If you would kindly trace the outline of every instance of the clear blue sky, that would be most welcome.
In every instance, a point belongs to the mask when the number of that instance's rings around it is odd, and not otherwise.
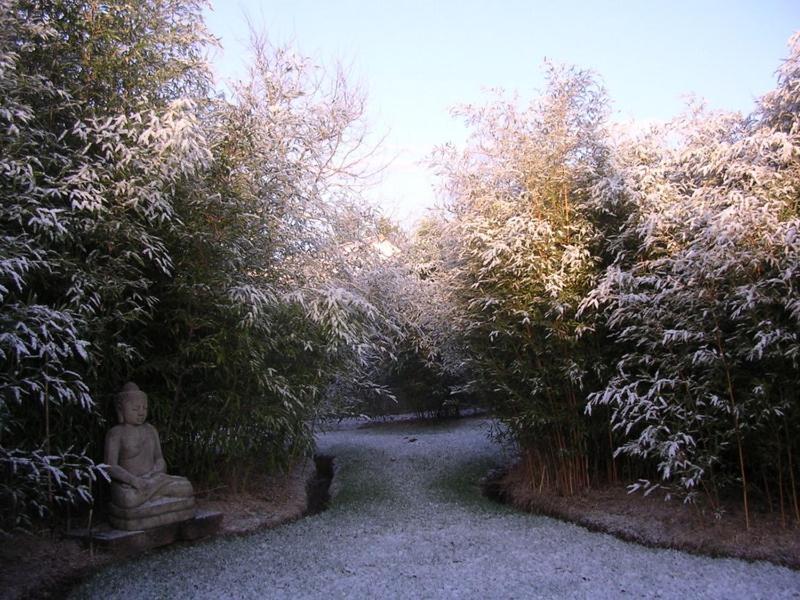
[[[221,39],[223,50],[213,61],[219,78],[235,78],[243,73],[247,56],[248,20],[276,44],[289,42],[321,64],[349,64],[353,82],[368,92],[368,118],[376,134],[388,133],[383,155],[396,157],[381,183],[370,194],[389,214],[408,225],[434,202],[432,177],[419,162],[439,143],[464,141],[463,126],[448,114],[455,104],[480,102],[487,87],[502,87],[528,98],[542,86],[542,59],[594,69],[606,84],[616,120],[665,120],[680,112],[689,93],[706,99],[712,108],[749,111],[755,98],[775,86],[774,72],[787,54],[787,40],[800,26],[800,0],[754,0],[562,1],[392,0],[213,0],[213,8],[205,14],[210,31]]]

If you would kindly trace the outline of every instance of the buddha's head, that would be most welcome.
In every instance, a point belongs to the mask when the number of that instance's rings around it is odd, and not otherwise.
[[[121,424],[141,425],[146,421],[147,415],[147,397],[145,393],[140,390],[136,384],[132,382],[127,382],[117,396],[115,403],[118,419]]]

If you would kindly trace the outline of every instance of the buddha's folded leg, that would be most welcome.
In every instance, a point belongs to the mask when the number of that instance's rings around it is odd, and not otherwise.
[[[184,477],[159,474],[146,480],[147,484],[142,490],[125,483],[113,482],[111,486],[111,500],[114,505],[124,509],[136,508],[145,503],[156,498],[167,497],[192,497],[194,493],[193,487],[190,481]]]
[[[177,497],[189,497],[194,495],[193,487],[190,481],[184,477],[167,475],[162,473],[153,478],[153,488],[149,497],[162,497],[166,496]]]
[[[112,482],[111,487],[111,500],[113,505],[128,509],[138,507],[149,499],[149,495],[145,492],[137,489],[127,483]]]
[[[168,476],[171,480],[168,485],[163,488],[165,495],[180,497],[187,497],[194,496],[194,490],[190,481],[186,478],[178,476]]]

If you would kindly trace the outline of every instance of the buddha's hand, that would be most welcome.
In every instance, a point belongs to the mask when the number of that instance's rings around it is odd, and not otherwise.
[[[136,489],[138,491],[142,493],[146,493],[153,484],[144,477],[136,477],[133,481],[133,485]]]

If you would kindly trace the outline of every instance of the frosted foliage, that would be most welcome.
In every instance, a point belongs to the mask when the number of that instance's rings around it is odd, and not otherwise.
[[[86,340],[82,339],[74,312],[65,307],[57,308],[31,302],[28,296],[28,279],[33,276],[48,276],[58,269],[57,258],[49,246],[54,240],[63,241],[70,236],[70,226],[60,200],[68,189],[43,174],[48,157],[43,154],[43,140],[52,141],[52,135],[38,126],[35,112],[24,100],[25,92],[39,94],[56,102],[69,102],[69,97],[50,83],[18,70],[19,51],[27,48],[15,48],[14,37],[27,37],[32,44],[55,35],[42,23],[20,23],[12,15],[10,1],[0,5],[0,180],[0,365],[0,439],[7,437],[11,423],[9,406],[26,402],[72,404],[88,409],[93,405],[89,390],[72,367],[87,358]],[[0,498],[5,506],[14,506],[13,514],[4,516],[0,528],[26,526],[31,512],[41,516],[48,511],[47,497],[43,492],[49,479],[56,495],[88,490],[87,486],[72,487],[73,476],[79,479],[94,477],[91,461],[60,461],[41,451],[28,452],[0,447],[0,472],[7,474],[0,483]],[[63,151],[50,158],[57,166],[54,170],[62,170],[69,162]]]
[[[454,342],[452,334],[453,321],[456,316],[451,300],[440,280],[424,272],[424,266],[418,261],[413,243],[405,243],[401,254],[361,272],[356,282],[364,296],[379,309],[385,324],[378,339],[381,353],[375,356],[374,365],[390,364],[393,371],[401,377],[409,376],[404,369],[414,369],[410,375],[421,378],[418,369],[424,369],[444,381],[454,381],[462,374],[463,354]],[[457,393],[456,389],[449,387],[444,390],[452,396]],[[426,393],[433,395],[435,390],[425,389]]]
[[[357,192],[364,173],[364,157],[369,151],[364,145],[363,96],[348,86],[341,72],[327,73],[288,47],[274,47],[257,38],[253,43],[254,60],[248,79],[234,85],[235,102],[222,105],[213,130],[214,143],[225,146],[225,161],[232,161],[228,178],[234,192],[238,192],[243,216],[251,219],[237,247],[243,261],[270,264],[279,271],[278,281],[286,289],[319,288],[345,275],[350,257],[342,255],[341,248],[351,242],[360,239],[369,225],[353,225],[358,218],[370,222],[369,210],[364,215]],[[249,131],[247,138],[240,135],[242,131]]]
[[[210,155],[190,101],[175,101],[159,113],[151,110],[100,118],[67,118],[74,113],[69,92],[42,77],[29,75],[17,68],[19,56],[13,49],[14,36],[41,44],[57,34],[42,23],[19,23],[6,8],[1,16],[3,36],[0,59],[0,143],[5,150],[0,157],[0,185],[3,258],[0,262],[0,297],[3,301],[4,339],[8,380],[18,383],[6,389],[5,401],[21,402],[30,398],[43,402],[43,388],[58,402],[72,402],[88,408],[92,405],[85,384],[65,366],[71,360],[86,361],[88,344],[78,332],[81,318],[93,315],[100,302],[103,284],[93,278],[100,274],[75,264],[60,249],[85,244],[87,239],[114,232],[117,243],[129,242],[120,257],[128,274],[134,277],[146,262],[168,274],[172,263],[161,241],[152,234],[152,226],[172,218],[170,194],[175,183],[206,165]],[[43,277],[72,279],[64,302],[56,306],[26,305],[23,300],[30,292],[28,280]],[[62,127],[56,130],[28,103],[32,97],[52,103],[51,110],[65,118]],[[87,258],[90,265],[102,259],[92,251]],[[64,372],[64,376],[54,379],[52,373]]]
[[[165,95],[160,102],[124,101],[131,63],[110,64],[122,55],[111,52],[93,59],[88,45],[79,52],[69,46],[77,32],[65,33],[66,28],[97,25],[94,43],[100,46],[116,15],[132,18],[131,6],[105,5],[93,8],[65,2],[63,19],[51,19],[54,8],[46,3],[23,3],[4,0],[0,5],[0,303],[0,435],[4,444],[15,442],[31,415],[85,418],[96,409],[89,382],[107,374],[99,364],[114,365],[138,357],[136,347],[117,334],[131,324],[141,325],[157,302],[150,289],[154,275],[171,276],[174,264],[160,232],[177,222],[173,205],[176,188],[208,167],[212,156],[194,101]],[[15,521],[8,526],[24,525],[27,497],[37,513],[44,513],[47,503],[36,497],[37,485],[51,485],[50,494],[68,504],[90,500],[88,482],[96,476],[93,462],[81,452],[50,450],[53,434],[38,441],[26,437],[16,451],[3,450],[0,465],[3,475],[2,505],[13,507]],[[171,25],[159,26],[159,36],[170,28],[179,29],[193,5],[189,1],[183,6],[158,4],[159,11],[173,10]],[[101,89],[104,76],[116,69],[118,90]],[[82,12],[94,10],[97,21],[87,25]],[[84,88],[92,83],[99,87],[93,95]],[[170,52],[179,45],[163,49],[164,56],[175,58]]]
[[[313,420],[318,411],[329,408],[324,402],[332,381],[371,386],[367,370],[384,352],[386,319],[361,291],[355,279],[376,260],[360,245],[375,234],[376,215],[360,200],[359,190],[364,174],[363,157],[370,152],[363,144],[363,97],[347,85],[342,72],[327,73],[288,47],[273,47],[260,38],[253,42],[253,64],[247,79],[233,84],[234,100],[212,103],[213,118],[208,119],[209,138],[215,150],[214,180],[211,192],[191,198],[191,215],[206,214],[214,225],[195,234],[197,246],[214,246],[221,268],[216,280],[199,293],[212,296],[218,288],[226,291],[220,302],[235,314],[239,329],[249,341],[237,362],[247,363],[259,387],[242,391],[248,398],[259,398],[257,409],[277,431],[300,430]]]
[[[473,387],[485,389],[523,445],[535,442],[545,449],[561,427],[580,419],[578,393],[591,366],[586,360],[584,336],[588,330],[575,318],[580,301],[595,282],[599,261],[594,248],[598,233],[586,209],[589,187],[604,172],[607,150],[603,141],[606,104],[604,92],[591,72],[548,65],[548,86],[541,97],[524,106],[516,99],[499,96],[482,107],[465,106],[457,111],[474,130],[464,152],[450,147],[440,148],[434,162],[443,177],[447,211],[439,232],[441,254],[435,276],[451,294],[451,304],[458,308],[453,329],[460,331],[473,375]]]
[[[780,68],[778,87],[761,100],[758,111],[749,116],[713,113],[698,107],[669,125],[622,143],[616,154],[613,175],[593,187],[594,206],[622,217],[622,226],[608,240],[616,259],[583,303],[583,311],[605,311],[608,325],[626,352],[606,388],[592,395],[589,409],[604,405],[611,407],[614,427],[627,440],[618,451],[631,455],[657,459],[660,475],[692,492],[711,475],[726,455],[757,440],[772,439],[784,426],[785,413],[796,410],[800,348],[800,211],[800,126],[800,38],[793,37],[790,57]]]
[[[7,527],[12,528],[29,528],[32,524],[32,517],[43,519],[52,511],[53,505],[64,506],[84,504],[92,502],[92,485],[99,478],[107,478],[106,472],[81,452],[74,452],[71,448],[57,454],[47,453],[41,450],[27,451],[0,447],[0,467],[14,474],[12,486],[4,481],[0,481],[0,496],[14,504],[15,510]]]

